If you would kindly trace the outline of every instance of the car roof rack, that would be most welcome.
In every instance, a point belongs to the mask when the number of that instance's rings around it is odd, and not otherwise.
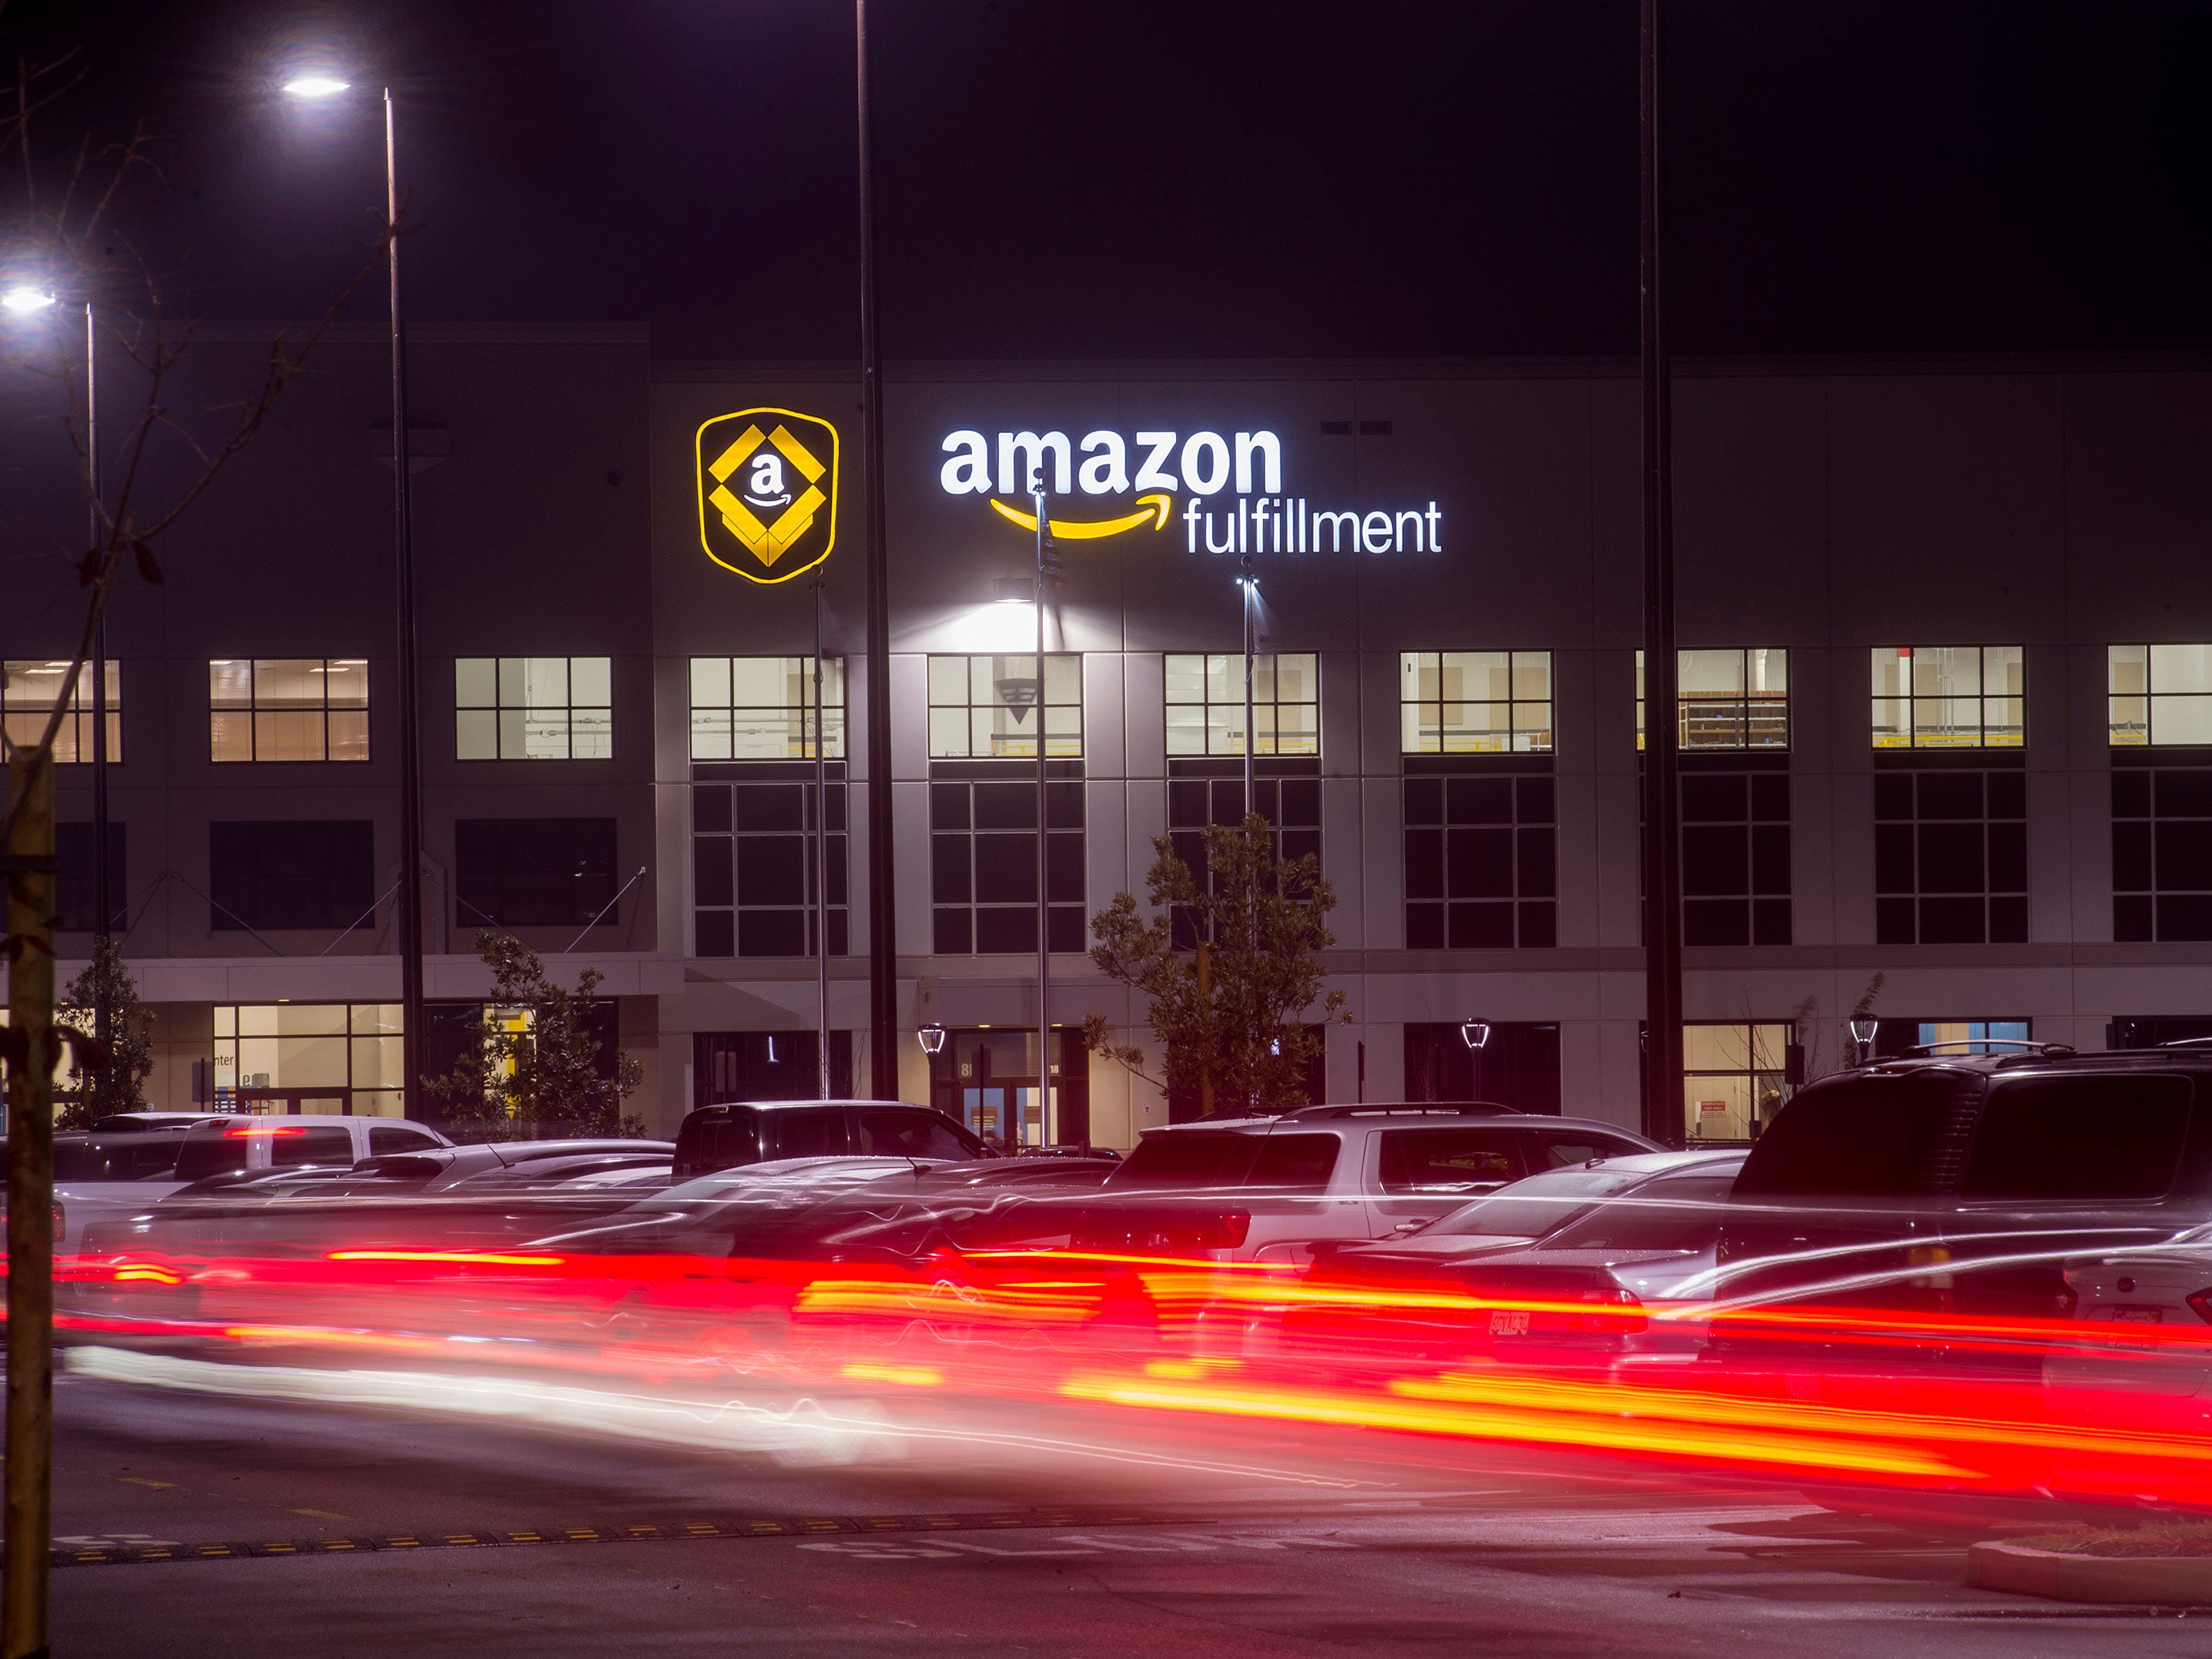
[[[2212,1036],[2196,1036],[2166,1041],[2155,1046],[2160,1048],[2212,1048]]]
[[[2021,1039],[1960,1038],[1911,1046],[1904,1050],[1902,1057],[1934,1055],[1943,1050],[1963,1049],[1971,1054],[2001,1049],[2033,1055],[2069,1056],[2075,1054],[2077,1050],[2070,1045]]]
[[[1466,1103],[1394,1103],[1319,1104],[1292,1109],[1279,1115],[1283,1121],[1312,1121],[1338,1120],[1357,1117],[1407,1115],[1493,1117],[1502,1115],[1522,1115],[1518,1109],[1491,1101]]]

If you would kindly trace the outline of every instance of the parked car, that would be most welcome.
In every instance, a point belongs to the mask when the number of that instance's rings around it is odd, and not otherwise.
[[[1318,1243],[1365,1241],[1431,1223],[1469,1200],[1542,1170],[1660,1149],[1638,1134],[1585,1119],[1498,1114],[1486,1105],[1322,1105],[1267,1117],[1198,1122],[1151,1130],[1106,1179],[1101,1202],[1085,1214],[1074,1242],[1092,1250],[1204,1255],[1215,1260],[1300,1263],[1310,1261]]]
[[[1589,1360],[1592,1358],[1692,1358],[1705,1345],[1702,1327],[1680,1320],[1647,1328],[1644,1311],[1660,1304],[1698,1305],[1707,1299],[1730,1190],[1747,1155],[1740,1150],[1640,1153],[1552,1170],[1504,1187],[1412,1235],[1329,1251],[1308,1282],[1347,1291],[1340,1304],[1321,1300],[1295,1310],[1286,1334],[1340,1349],[1464,1352],[1486,1346],[1501,1358]],[[1390,1293],[1415,1288],[1473,1296],[1503,1304],[1483,1310],[1393,1301]],[[1381,1292],[1371,1303],[1358,1299],[1367,1289]]]
[[[775,1101],[714,1104],[693,1109],[680,1126],[674,1157],[674,1177],[679,1182],[726,1170],[764,1163],[858,1156],[964,1161],[994,1156],[980,1138],[943,1111],[908,1103],[869,1101]]]
[[[2067,1258],[2157,1246],[2212,1217],[2212,1059],[2203,1048],[2081,1054],[2063,1051],[1915,1057],[1844,1073],[1807,1086],[1783,1108],[1748,1153],[1721,1241],[1717,1285],[1723,1301],[1748,1308],[1784,1302],[1911,1310],[1935,1316],[2058,1316],[2074,1305],[2063,1267]]]
[[[140,1110],[108,1114],[94,1121],[89,1127],[93,1133],[119,1133],[136,1130],[179,1129],[225,1115],[213,1111],[176,1112],[153,1110]]]
[[[229,1115],[197,1123],[185,1132],[174,1175],[178,1185],[232,1171],[307,1166],[343,1167],[380,1155],[434,1151],[453,1145],[445,1135],[426,1125],[385,1117]]]

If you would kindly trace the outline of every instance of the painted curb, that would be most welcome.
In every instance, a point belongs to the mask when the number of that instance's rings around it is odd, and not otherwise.
[[[2179,1606],[2212,1606],[2212,1557],[2105,1557],[2034,1549],[2009,1542],[1978,1542],[1970,1548],[1968,1582],[1974,1587],[2072,1601]]]

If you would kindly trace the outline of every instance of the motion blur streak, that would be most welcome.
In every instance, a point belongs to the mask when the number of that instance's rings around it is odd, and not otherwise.
[[[553,1255],[526,1255],[456,1251],[362,1250],[330,1251],[325,1259],[335,1261],[405,1261],[546,1267],[565,1266],[566,1257]]]
[[[842,1366],[842,1375],[850,1380],[882,1382],[906,1386],[932,1387],[943,1385],[945,1379],[941,1371],[928,1367],[875,1364],[854,1362]]]

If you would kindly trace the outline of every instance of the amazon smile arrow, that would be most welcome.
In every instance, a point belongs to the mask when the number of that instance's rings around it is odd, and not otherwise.
[[[1141,510],[1125,516],[1102,521],[1074,521],[1050,519],[1046,525],[1049,534],[1066,540],[1103,538],[1139,527],[1151,520],[1156,530],[1164,530],[1170,516],[1171,499],[1164,494],[1150,494],[1138,497]],[[1038,526],[1035,513],[1023,513],[994,498],[988,503],[994,511],[1020,528],[1033,532]]]

